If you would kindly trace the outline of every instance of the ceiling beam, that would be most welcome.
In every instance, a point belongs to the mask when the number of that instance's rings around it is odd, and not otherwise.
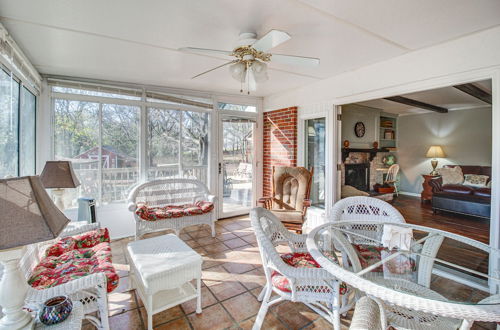
[[[388,97],[383,99],[403,104],[419,108],[436,112],[441,113],[447,113],[448,109],[442,107],[429,104],[415,100],[400,96],[396,96],[392,97]]]
[[[453,86],[453,87],[482,101],[491,105],[492,103],[492,94],[482,89],[471,83],[465,83],[467,84],[457,85]]]

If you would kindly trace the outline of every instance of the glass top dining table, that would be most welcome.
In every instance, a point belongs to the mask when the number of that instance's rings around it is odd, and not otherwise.
[[[312,256],[324,268],[346,284],[372,296],[393,304],[453,318],[494,322],[500,321],[500,272],[489,265],[491,255],[500,259],[500,252],[483,243],[456,234],[421,226],[403,223],[385,223],[365,221],[350,221],[344,222],[327,223],[313,230],[307,237],[307,247]]]

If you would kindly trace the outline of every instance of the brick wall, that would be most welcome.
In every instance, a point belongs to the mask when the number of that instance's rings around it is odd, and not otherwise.
[[[297,166],[297,106],[288,108],[276,110],[264,113],[263,134],[263,190],[264,196],[271,196],[272,192],[272,166]]]

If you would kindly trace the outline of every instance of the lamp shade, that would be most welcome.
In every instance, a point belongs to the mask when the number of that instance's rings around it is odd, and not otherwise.
[[[0,250],[8,249],[33,243],[49,240],[58,236],[65,227],[69,221],[65,215],[57,208],[44,188],[38,176],[28,176],[8,179],[0,179]]]
[[[70,161],[47,161],[43,170],[40,176],[41,181],[45,188],[74,188],[79,187],[80,183],[76,175],[73,170],[72,165]]]
[[[442,146],[431,146],[427,152],[426,157],[429,158],[442,158],[446,157],[446,156],[441,147]]]

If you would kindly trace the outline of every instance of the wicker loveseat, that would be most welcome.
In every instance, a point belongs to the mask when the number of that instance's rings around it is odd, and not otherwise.
[[[134,188],[129,195],[129,211],[134,212],[134,217],[136,224],[135,238],[137,239],[147,233],[169,229],[174,230],[177,236],[182,228],[194,225],[205,224],[211,226],[212,237],[215,237],[215,221],[216,217],[215,206],[216,197],[209,194],[209,190],[204,183],[194,179],[175,178],[156,180],[141,184]]]
[[[111,263],[111,251],[109,245],[109,235],[100,233],[107,233],[107,230],[99,230],[99,223],[95,223],[70,229],[63,232],[63,238],[26,246],[26,251],[20,261],[20,267],[30,285],[26,301],[26,306],[33,309],[39,308],[42,303],[54,296],[67,295],[74,301],[80,301],[83,306],[85,317],[99,329],[109,329],[107,297],[107,293],[113,290],[118,284],[118,277]],[[72,239],[71,235],[80,235]],[[88,236],[94,236],[94,241]],[[90,314],[98,312],[96,316]],[[80,236],[82,240],[78,240]]]

